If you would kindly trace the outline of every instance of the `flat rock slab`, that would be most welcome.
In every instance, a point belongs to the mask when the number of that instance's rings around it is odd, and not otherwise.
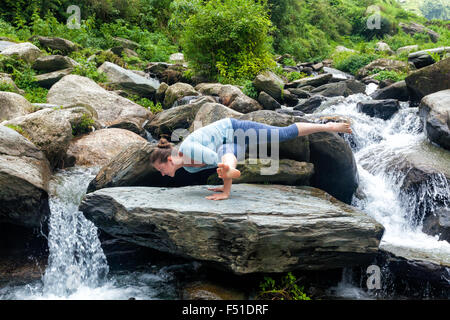
[[[297,269],[314,270],[323,270],[370,263],[378,251],[378,246],[384,230],[383,226],[358,209],[340,202],[321,190],[309,187],[240,184],[233,187],[230,199],[223,201],[212,201],[204,198],[213,192],[207,190],[207,186],[192,186],[177,188],[135,187],[119,187],[102,189],[86,195],[79,208],[88,219],[94,222],[96,226],[116,237],[144,246],[186,257],[211,262],[213,266],[240,274],[259,272],[284,272]]]

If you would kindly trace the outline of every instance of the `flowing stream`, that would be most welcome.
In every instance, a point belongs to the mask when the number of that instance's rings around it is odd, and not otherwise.
[[[50,182],[50,205],[51,213],[49,223],[48,245],[49,249],[48,265],[41,280],[22,286],[7,286],[0,289],[0,299],[87,299],[91,300],[100,299],[173,299],[175,295],[171,274],[166,272],[163,267],[155,272],[150,270],[121,272],[110,274],[109,267],[98,237],[98,231],[94,224],[85,218],[82,212],[78,211],[78,207],[87,189],[89,183],[96,175],[98,168],[86,168],[76,167],[61,171],[55,174]]]
[[[364,93],[344,98],[339,98],[321,108],[316,114],[323,115],[339,115],[352,119],[353,134],[344,137],[354,152],[359,174],[359,188],[353,199],[352,204],[366,212],[386,228],[379,247],[410,259],[422,259],[450,267],[450,244],[422,232],[423,217],[438,208],[450,208],[450,189],[444,174],[438,169],[449,167],[450,158],[433,158],[434,154],[439,153],[439,148],[430,144],[426,139],[416,108],[410,108],[408,103],[402,103],[400,110],[388,121],[370,117],[357,111],[356,102],[369,99]],[[15,286],[11,285],[0,288],[0,299],[128,299],[132,297],[138,299],[177,299],[172,276],[162,268],[153,272],[130,270],[120,273],[111,273],[99,240],[97,228],[77,210],[90,182],[95,176],[99,168],[88,168],[75,167],[55,173],[50,184],[50,204],[51,212],[48,237],[49,255],[47,268],[41,279],[26,285]],[[423,155],[429,154],[428,163],[436,164],[437,170],[413,192],[405,190],[402,186],[409,169],[404,156],[415,153]],[[347,298],[367,299],[369,295],[350,283],[348,270],[344,270],[342,282],[335,289],[336,295]],[[369,85],[367,90],[374,90]]]

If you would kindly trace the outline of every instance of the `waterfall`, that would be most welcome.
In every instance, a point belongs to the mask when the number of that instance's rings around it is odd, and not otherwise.
[[[43,278],[43,295],[67,296],[73,294],[81,287],[96,288],[104,283],[109,270],[107,262],[97,235],[97,229],[92,222],[87,220],[78,209],[80,203],[89,183],[99,169],[86,169],[76,168],[58,173],[50,182],[50,205],[51,215],[49,221],[49,231],[48,240],[49,252],[48,265]]]
[[[78,207],[85,194],[88,184],[95,176],[99,169],[95,168],[74,167],[60,171],[54,174],[49,184],[50,194],[49,204],[51,213],[49,219],[48,247],[49,253],[47,266],[41,280],[24,285],[12,286],[7,286],[0,288],[0,300],[7,299],[19,300],[42,299],[127,299],[132,297],[136,299],[150,299],[167,298],[174,299],[176,295],[173,276],[164,269],[155,271],[151,265],[149,269],[139,270],[129,270],[111,275],[110,268],[98,237],[98,230],[92,222],[86,219]]]
[[[371,117],[357,111],[356,105],[360,101],[372,99],[365,94],[358,94],[347,97],[344,101],[318,111],[319,115],[335,115],[344,116],[351,119],[352,123],[353,134],[343,136],[353,150],[358,169],[360,184],[351,204],[366,212],[385,227],[385,232],[381,240],[380,247],[389,251],[408,253],[410,257],[419,259],[423,258],[438,264],[450,265],[450,244],[446,241],[439,241],[436,236],[431,236],[422,232],[422,223],[425,216],[440,208],[449,208],[450,202],[450,189],[448,181],[439,168],[445,169],[446,164],[430,156],[429,160],[438,170],[429,174],[423,179],[416,179],[415,184],[408,186],[405,182],[409,174],[414,174],[414,168],[406,161],[406,157],[418,154],[427,154],[432,151],[441,152],[439,147],[434,146],[426,140],[421,121],[418,115],[418,108],[410,108],[408,103],[401,102],[401,108],[389,121]]]

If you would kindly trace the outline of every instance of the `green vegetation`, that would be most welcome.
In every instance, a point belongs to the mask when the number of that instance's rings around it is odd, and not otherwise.
[[[77,1],[81,14],[80,29],[68,29],[67,22],[73,13],[65,12],[73,1],[65,0],[4,0],[0,9],[0,36],[7,37],[15,41],[28,41],[35,35],[63,37],[78,44],[82,49],[69,55],[81,65],[75,68],[74,74],[85,76],[101,83],[107,79],[95,70],[103,61],[109,61],[129,69],[143,70],[151,61],[167,61],[171,53],[183,51],[190,68],[182,75],[188,81],[198,75],[209,77],[213,81],[243,85],[252,93],[247,83],[263,70],[270,69],[287,81],[293,81],[306,75],[294,72],[286,72],[275,66],[273,59],[274,54],[288,55],[282,60],[283,66],[292,66],[299,62],[317,62],[329,57],[334,59],[333,67],[355,74],[359,68],[379,57],[407,61],[407,54],[393,55],[375,50],[377,41],[383,40],[394,51],[403,46],[417,44],[420,50],[450,45],[449,21],[435,20],[428,21],[414,12],[407,11],[395,0],[98,0],[83,0]],[[45,102],[46,91],[33,84],[34,71],[27,66],[15,67],[14,80],[33,102]],[[414,7],[429,11],[427,17],[444,17],[448,12],[448,4],[442,0],[434,1],[434,6],[423,0],[407,0],[406,3],[415,2]],[[406,23],[417,22],[440,34],[439,40],[434,44],[426,33],[411,35],[404,33],[399,26],[400,22]],[[107,49],[120,45],[116,37],[128,39],[136,43],[134,50],[139,56],[116,55]],[[338,45],[353,49],[355,53],[333,53]],[[53,54],[57,51],[43,50],[45,54]],[[12,70],[0,62],[0,68]],[[369,26],[377,23],[380,27],[374,29]],[[36,40],[31,40],[35,45],[40,46]],[[379,77],[395,77],[385,74]]]
[[[23,89],[25,92],[24,97],[32,103],[45,103],[48,90],[37,85],[35,81],[35,77],[36,73],[31,67],[31,65],[19,59],[15,59],[12,57],[0,56],[0,72],[8,73],[12,75],[12,78],[18,88]],[[5,90],[8,91],[14,91],[12,90]]]
[[[247,79],[252,79],[261,71],[275,64],[270,53],[271,39],[268,35],[271,28],[271,24],[264,1],[244,0],[210,0],[205,4],[198,7],[196,12],[188,18],[184,25],[184,29],[181,35],[181,42],[185,55],[193,69],[198,73],[202,73],[211,78],[224,83],[238,83]]]
[[[399,72],[391,70],[380,70],[374,69],[368,74],[375,74],[377,75],[373,78],[379,81],[390,80],[394,82],[402,81],[406,78],[407,74],[406,72]]]
[[[13,92],[17,91],[16,90],[14,86],[10,83],[3,81],[1,82],[0,83],[0,91]]]
[[[347,52],[340,52],[332,55],[333,61],[333,66],[338,69],[342,71],[350,73],[355,75],[360,68],[377,59],[381,57],[376,54],[359,53]]]
[[[246,81],[243,86],[242,92],[246,95],[254,99],[257,99],[258,97],[258,92],[256,88],[254,86],[252,82],[253,81]]]
[[[72,134],[74,137],[77,136],[87,133],[91,132],[94,124],[96,122],[91,117],[86,114],[83,114],[79,122],[72,124]]]
[[[264,277],[264,281],[260,283],[260,291],[258,294],[256,299],[267,300],[312,300],[304,292],[304,286],[299,287],[297,283],[298,281],[294,275],[290,272],[288,274],[277,281],[270,277]]]
[[[158,102],[155,104],[154,102],[147,98],[141,97],[137,95],[129,95],[128,98],[138,104],[148,109],[153,113],[157,113],[162,111],[163,110],[162,106],[160,102]]]

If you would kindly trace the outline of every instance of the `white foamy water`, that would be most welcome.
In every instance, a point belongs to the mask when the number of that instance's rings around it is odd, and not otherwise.
[[[358,168],[359,176],[359,194],[363,194],[360,198],[354,197],[352,204],[362,209],[384,226],[385,232],[379,246],[391,252],[413,259],[422,259],[450,266],[450,244],[446,241],[439,241],[437,236],[431,236],[422,232],[422,221],[425,211],[433,211],[439,205],[449,208],[450,188],[443,174],[438,172],[423,183],[423,188],[415,193],[404,191],[401,187],[408,170],[401,170],[402,165],[408,165],[404,162],[407,154],[424,144],[430,144],[427,140],[423,131],[417,108],[409,108],[408,103],[401,103],[401,110],[388,120],[370,117],[357,111],[357,102],[371,98],[363,94],[349,96],[343,101],[318,112],[321,115],[340,115],[351,119],[353,135],[344,135],[344,139],[350,144],[354,153]]]
[[[72,299],[76,300],[87,299],[91,300],[116,299],[122,300],[131,298],[140,299],[148,299],[171,298],[175,295],[174,288],[170,285],[171,275],[161,270],[156,273],[137,272],[135,271],[122,274],[109,275],[109,267],[97,234],[98,230],[92,222],[86,219],[78,207],[86,191],[88,184],[96,175],[98,168],[87,168],[75,167],[55,173],[50,182],[50,210],[48,242],[49,250],[48,264],[42,279],[23,286],[7,286],[0,289],[0,299],[34,300],[38,299],[47,300]]]

